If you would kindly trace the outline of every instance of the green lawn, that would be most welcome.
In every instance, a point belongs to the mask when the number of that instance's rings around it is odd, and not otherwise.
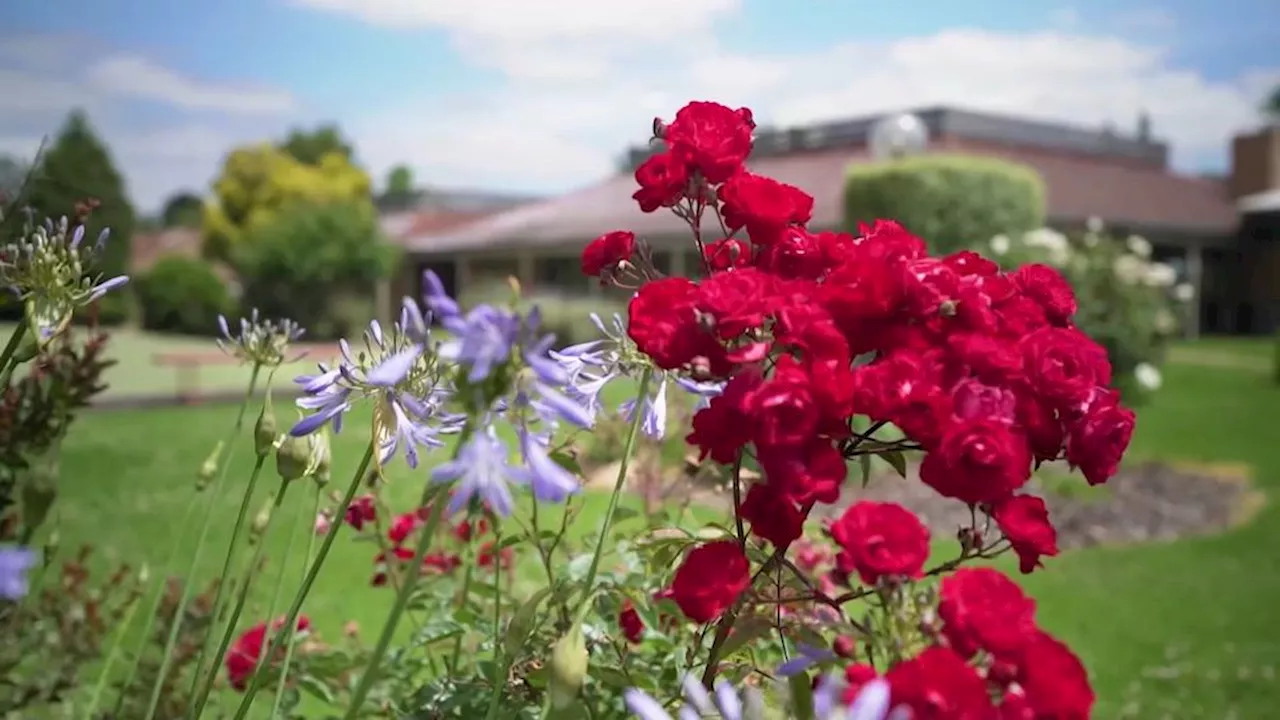
[[[1163,545],[1079,551],[1048,561],[1048,568],[1024,580],[1040,602],[1042,622],[1077,648],[1092,671],[1102,702],[1096,718],[1264,718],[1280,705],[1280,686],[1273,677],[1280,663],[1280,623],[1272,614],[1280,602],[1280,511],[1270,505],[1249,525],[1222,536]],[[132,562],[160,563],[177,532],[196,469],[232,419],[233,407],[209,407],[87,413],[68,441],[62,459],[61,529],[64,548],[87,541]],[[1255,467],[1257,484],[1270,493],[1280,484],[1280,389],[1263,374],[1172,363],[1165,371],[1165,387],[1141,414],[1131,457],[1246,462]],[[390,602],[388,592],[367,589],[372,547],[339,539],[306,609],[321,633],[336,638],[344,621],[355,620],[370,634],[379,626]],[[334,441],[334,484],[337,489],[353,469],[361,450],[362,417],[357,413],[347,431]],[[396,463],[391,497],[407,507],[421,490],[425,472],[411,472]],[[226,547],[240,492],[232,491],[218,502],[213,548]],[[581,535],[598,527],[603,497],[589,496],[572,532]],[[242,487],[252,463],[243,447],[232,465],[232,482]],[[272,567],[245,617],[261,615],[276,566]],[[206,577],[217,571],[222,551],[213,550],[197,570]],[[306,488],[298,487],[289,502],[291,510],[309,503]],[[274,556],[283,553],[283,532],[269,539]],[[262,483],[259,503],[275,488],[274,477]]]
[[[163,353],[195,353],[218,352],[213,339],[188,336],[164,335],[131,328],[116,328],[109,331],[110,337],[107,355],[118,363],[107,371],[108,388],[104,393],[104,398],[173,396],[177,394],[178,382],[177,371],[172,367],[157,366],[153,357]],[[224,392],[244,389],[250,374],[247,367],[230,364],[214,364],[199,369],[199,392]],[[282,367],[274,379],[275,387],[284,387],[298,374],[310,370],[316,358],[309,358],[301,362]],[[0,323],[0,346],[8,340],[14,328],[14,324]]]

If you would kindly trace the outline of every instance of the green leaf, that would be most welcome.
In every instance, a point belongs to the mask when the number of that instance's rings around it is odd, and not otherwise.
[[[859,460],[861,473],[861,479],[862,487],[866,488],[869,483],[871,470],[871,456],[866,454],[859,456]]]
[[[813,688],[807,673],[797,673],[788,679],[793,716],[797,720],[814,720],[814,709]]]
[[[583,471],[574,454],[567,449],[554,451],[550,455],[551,459],[567,471],[579,477],[583,476]]]
[[[906,466],[906,459],[902,451],[894,450],[880,453],[879,457],[891,466],[901,478],[906,478],[907,467]]]
[[[633,508],[620,505],[615,509],[612,522],[616,524],[632,518],[638,517],[642,514]]]
[[[509,656],[515,657],[519,655],[533,628],[534,620],[541,605],[552,592],[553,588],[549,586],[542,588],[525,600],[513,615],[508,624],[504,639],[504,648]]]
[[[772,630],[773,624],[768,618],[756,615],[738,618],[732,631],[722,647],[721,658],[728,658],[751,642],[766,635]]]
[[[327,684],[312,676],[308,675],[303,675],[298,678],[299,687],[310,695],[323,701],[328,704],[335,704],[336,699],[332,691]]]

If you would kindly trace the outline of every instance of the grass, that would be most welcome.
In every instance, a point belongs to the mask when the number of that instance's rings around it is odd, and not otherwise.
[[[104,399],[115,399],[129,397],[160,397],[177,395],[178,373],[174,367],[157,366],[154,361],[156,354],[173,353],[216,353],[217,349],[212,338],[160,334],[125,327],[111,329],[107,355],[118,363],[106,371],[107,388],[103,395]],[[248,382],[249,372],[247,367],[230,364],[212,364],[199,369],[199,392],[232,392],[243,389]],[[295,375],[310,367],[305,361],[281,368],[274,380],[275,387],[286,387]],[[0,323],[0,347],[8,340],[15,326],[11,323]]]
[[[1080,550],[1047,561],[1047,568],[1021,580],[1039,602],[1041,622],[1076,648],[1093,674],[1100,701],[1096,718],[1269,718],[1280,704],[1280,687],[1273,678],[1280,663],[1280,625],[1274,613],[1280,602],[1280,510],[1271,504],[1248,525],[1219,536],[1184,540],[1169,544]],[[223,405],[195,408],[87,413],[67,442],[62,461],[61,531],[65,548],[87,541],[130,562],[159,563],[173,539],[198,465],[230,423],[235,409]],[[1273,494],[1280,483],[1280,448],[1275,431],[1280,419],[1280,388],[1265,375],[1226,368],[1173,363],[1166,367],[1164,388],[1141,413],[1130,457],[1240,462],[1253,466],[1259,488]],[[390,604],[390,593],[365,588],[371,569],[372,546],[339,539],[306,608],[321,633],[335,639],[345,621],[354,619],[368,635],[376,632]],[[240,493],[234,488],[218,502],[212,549],[196,572],[206,578],[218,570]],[[341,490],[361,452],[362,417],[358,415],[334,445],[334,489]],[[393,502],[408,507],[421,490],[423,472],[412,473],[396,464],[391,491]],[[598,527],[605,497],[589,494],[570,531],[579,538]],[[229,480],[242,488],[252,462],[245,447],[234,459]],[[276,565],[272,566],[244,617],[262,615]],[[271,472],[261,485],[255,511],[277,485]],[[283,552],[283,532],[268,539],[271,557]],[[298,487],[288,506],[309,505],[306,488]]]

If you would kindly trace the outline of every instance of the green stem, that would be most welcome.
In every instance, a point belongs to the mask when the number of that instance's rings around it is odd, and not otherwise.
[[[135,599],[131,603],[123,621],[117,629],[115,635],[96,684],[85,716],[86,720],[94,720],[100,699],[119,651],[123,638],[132,622],[133,617],[136,613],[140,603]]]
[[[181,544],[176,538],[173,547],[158,576],[156,592],[145,616],[138,647],[133,656],[132,662],[118,697],[111,717],[119,717],[129,688],[132,686],[146,648],[150,640],[152,629],[165,595],[166,587],[172,567],[181,548]],[[187,527],[202,495],[199,491],[191,496],[181,522],[178,526],[179,534]]]
[[[464,549],[464,570],[459,607],[464,609],[468,606],[473,578],[473,570],[476,562],[475,545],[474,547],[475,532],[468,535],[467,543]],[[463,633],[459,633],[455,636],[448,666],[451,673],[456,673],[461,657],[463,641]]]
[[[228,649],[246,603],[252,579],[262,560],[271,528],[283,502],[285,494],[290,483],[282,480],[276,495],[272,511],[245,572],[230,616],[227,621],[217,649],[196,699],[193,717],[199,718],[208,700],[223,660]],[[271,627],[273,619],[269,617],[266,619],[268,631]]]
[[[278,717],[285,691],[288,674],[291,664],[296,641],[296,633],[290,633],[286,642],[286,651],[281,670],[271,713],[268,717],[272,720]],[[307,546],[303,568],[309,564],[312,556],[316,534],[313,529],[309,529]],[[312,523],[319,514],[323,498],[322,487],[318,484],[316,488],[314,507],[312,514]]]
[[[580,617],[586,604],[592,596],[594,584],[610,529],[627,476],[628,471],[643,420],[645,402],[653,374],[652,368],[646,368],[640,382],[636,398],[635,415],[632,421],[625,443],[617,477],[602,524],[593,555],[583,586],[583,597],[576,614]]]
[[[493,693],[485,720],[495,720],[499,709],[501,696],[506,687],[505,678],[509,670],[509,662],[503,650],[504,645],[501,639],[501,595],[500,591],[502,570],[500,559],[500,551],[502,540],[500,525],[495,518],[494,523],[494,581],[493,648],[494,657]]]
[[[196,584],[194,578],[205,547],[220,492],[228,474],[227,470],[234,450],[234,442],[241,432],[249,404],[255,392],[261,366],[254,364],[246,392],[238,411],[236,419],[223,444],[226,457],[220,458],[219,472],[210,490],[204,518],[198,535],[197,542],[188,571],[183,580],[183,590],[174,614],[161,662],[153,687],[145,720],[151,720],[155,714],[187,607]]]
[[[293,600],[290,609],[282,627],[296,628],[297,618],[342,525],[342,521],[365,476],[372,461],[376,445],[374,440],[369,444],[341,502],[334,512],[334,523],[322,542],[319,550]],[[261,686],[263,675],[255,674],[243,697],[235,716],[236,720],[244,718]],[[278,648],[280,636],[273,638],[267,651],[272,656]]]
[[[276,610],[283,592],[284,582],[288,574],[289,566],[287,561],[291,557],[294,541],[299,531],[295,525],[292,532],[288,533],[280,570],[265,616],[269,622],[274,619]],[[297,516],[296,523],[301,524],[305,519],[305,508],[300,506],[294,511]],[[256,672],[261,672],[265,664],[266,656],[260,655]]]
[[[0,383],[0,388],[6,387],[16,364],[11,362],[28,330],[28,322],[24,320],[17,324],[4,348],[0,352],[0,378],[4,378]]]
[[[437,489],[429,484],[422,497],[421,505],[431,502],[431,511],[424,526],[419,532],[415,553],[375,647],[357,685],[343,720],[351,720],[356,717],[376,678],[377,670],[393,638],[395,630],[412,594],[420,575],[423,562],[441,519],[447,503],[432,490]],[[465,433],[459,439],[459,448],[468,440]]]

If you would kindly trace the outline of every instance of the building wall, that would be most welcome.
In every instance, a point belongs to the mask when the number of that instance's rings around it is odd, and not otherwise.
[[[1237,198],[1274,189],[1280,188],[1280,127],[1269,127],[1255,134],[1238,136],[1232,140],[1232,171],[1228,181],[1228,186],[1233,198]]]

